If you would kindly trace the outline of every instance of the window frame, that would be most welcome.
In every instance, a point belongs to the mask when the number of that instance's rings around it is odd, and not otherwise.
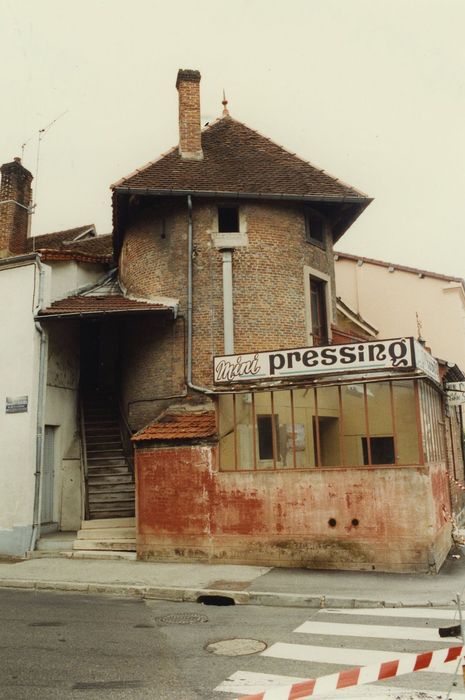
[[[307,337],[308,344],[312,346],[315,345],[314,321],[312,317],[311,288],[311,279],[324,284],[324,294],[326,309],[326,332],[324,345],[331,344],[332,339],[331,334],[331,330],[333,319],[332,308],[331,280],[330,276],[309,266],[304,266],[304,284],[305,306],[305,314]]]
[[[305,238],[306,242],[317,246],[325,250],[327,247],[327,226],[328,226],[326,218],[319,211],[307,205],[304,209],[305,231]],[[321,231],[322,235],[321,239],[313,236],[312,233],[315,221],[318,221],[319,225],[321,225]]]

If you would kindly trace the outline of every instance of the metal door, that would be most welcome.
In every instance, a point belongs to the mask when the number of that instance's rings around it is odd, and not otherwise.
[[[44,454],[42,470],[42,487],[41,510],[41,524],[45,524],[53,522],[54,469],[55,455],[54,445],[55,437],[55,428],[51,426],[45,426],[44,437]]]

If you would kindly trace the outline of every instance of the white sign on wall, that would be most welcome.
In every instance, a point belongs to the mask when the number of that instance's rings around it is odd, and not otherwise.
[[[21,396],[19,397],[6,397],[6,401],[5,410],[6,413],[22,413],[27,412],[28,408],[28,396]]]
[[[308,347],[214,357],[214,383],[219,384],[300,377],[373,370],[405,370],[418,368],[439,381],[436,361],[424,349],[419,343],[417,349],[413,338],[399,338],[395,339],[317,347]]]

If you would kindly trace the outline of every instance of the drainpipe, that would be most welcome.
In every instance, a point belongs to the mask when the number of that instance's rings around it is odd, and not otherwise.
[[[191,195],[187,195],[188,215],[188,288],[187,311],[188,338],[187,339],[187,386],[192,389],[207,394],[214,394],[215,392],[207,388],[194,385],[192,382],[192,350],[193,330],[192,313],[193,291],[193,236],[192,213],[192,200]]]
[[[234,354],[234,329],[233,306],[233,292],[232,269],[232,250],[222,250],[223,274],[223,306],[224,328],[224,355]]]
[[[35,326],[40,335],[39,366],[37,404],[36,435],[36,459],[33,516],[33,524],[30,547],[30,551],[34,550],[38,539],[40,535],[40,498],[44,440],[44,414],[45,392],[46,369],[47,349],[47,335],[39,322],[35,320]],[[38,311],[43,307],[45,270],[40,260],[39,256],[36,256],[36,264],[39,271],[39,280],[38,299],[37,304],[34,310],[34,316],[36,316]]]

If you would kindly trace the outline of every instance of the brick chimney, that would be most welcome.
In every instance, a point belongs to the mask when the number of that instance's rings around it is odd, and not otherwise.
[[[33,177],[31,173],[22,166],[20,158],[16,157],[13,162],[4,164],[0,168],[1,177],[0,190],[0,257],[5,257],[26,252],[26,247],[30,220],[29,208],[32,203],[32,189],[31,184]]]
[[[200,112],[200,72],[196,70],[179,69],[177,77],[176,85],[179,95],[179,152],[182,158],[186,160],[203,160],[203,155],[201,141]]]

